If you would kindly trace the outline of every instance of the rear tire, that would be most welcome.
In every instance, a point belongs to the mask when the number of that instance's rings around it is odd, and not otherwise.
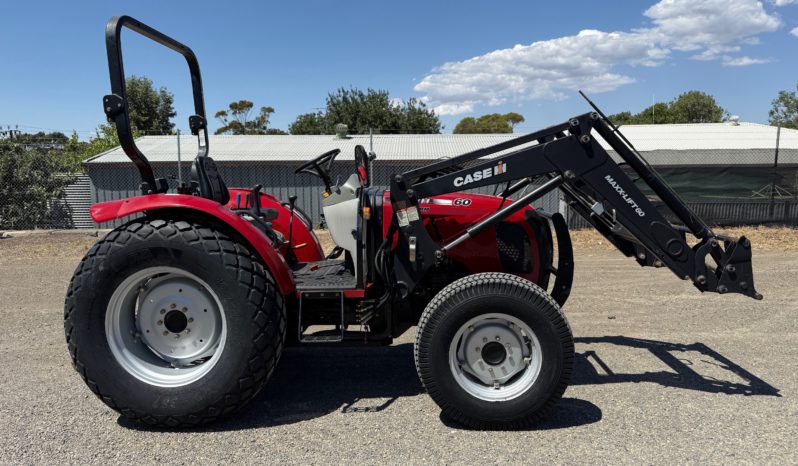
[[[286,320],[283,298],[277,293],[273,278],[256,256],[245,246],[214,226],[200,222],[145,218],[135,220],[112,231],[88,252],[75,272],[69,287],[65,304],[65,334],[74,367],[92,391],[106,404],[128,418],[154,426],[183,427],[205,424],[239,409],[258,393],[272,373],[279,359],[285,338]]]
[[[421,382],[447,418],[468,427],[482,429],[517,429],[531,426],[560,399],[569,382],[574,358],[574,345],[570,327],[559,307],[539,286],[514,275],[499,273],[482,273],[465,277],[450,284],[437,294],[425,309],[420,321],[415,346],[415,363]]]

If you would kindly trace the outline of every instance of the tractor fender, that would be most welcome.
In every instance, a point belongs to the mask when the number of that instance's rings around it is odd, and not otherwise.
[[[216,202],[196,196],[176,194],[150,194],[118,200],[103,202],[95,204],[90,208],[90,214],[93,220],[98,223],[110,221],[138,213],[162,209],[185,209],[194,213],[199,213],[213,218],[222,222],[243,238],[264,262],[275,279],[279,292],[283,295],[295,292],[295,284],[287,263],[283,257],[274,249],[265,235],[249,222],[225,207]]]

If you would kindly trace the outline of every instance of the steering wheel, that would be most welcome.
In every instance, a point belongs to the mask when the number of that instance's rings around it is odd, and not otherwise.
[[[329,175],[333,162],[337,155],[341,152],[340,149],[335,149],[324,153],[298,167],[295,171],[294,174],[307,173],[320,177],[324,183],[327,191],[331,191],[332,186],[332,182]]]

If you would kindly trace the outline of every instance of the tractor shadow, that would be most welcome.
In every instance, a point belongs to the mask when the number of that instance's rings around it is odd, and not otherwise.
[[[679,388],[701,392],[752,396],[756,395],[780,397],[779,390],[703,343],[684,344],[619,336],[605,336],[603,337],[579,337],[574,339],[576,343],[588,349],[576,354],[574,374],[570,385],[592,385],[622,383],[639,383],[644,382],[655,383],[665,387]],[[620,372],[601,355],[620,356],[613,359],[622,363],[634,354],[640,361],[638,365],[645,365],[647,369],[655,365],[663,370]]]
[[[375,414],[389,409],[399,398],[417,396],[425,393],[415,371],[412,343],[393,346],[364,348],[352,347],[291,347],[285,350],[272,379],[258,396],[240,412],[222,421],[196,430],[206,432],[240,430],[292,424],[321,417],[337,412],[347,415]],[[664,386],[704,392],[734,395],[755,395],[780,396],[778,390],[702,343],[683,344],[616,336],[575,338],[579,349],[584,351],[577,353],[571,386],[650,382]],[[590,401],[565,397],[530,429],[535,430],[561,429],[594,423],[602,419],[602,410]],[[645,369],[622,373],[612,368],[614,361],[628,361],[632,355],[640,352],[656,359],[644,361]],[[126,428],[151,430],[120,417],[117,423]],[[442,416],[441,421],[451,428],[465,428]],[[649,371],[652,366],[662,368],[663,362],[667,370]],[[712,375],[706,375],[708,367]]]

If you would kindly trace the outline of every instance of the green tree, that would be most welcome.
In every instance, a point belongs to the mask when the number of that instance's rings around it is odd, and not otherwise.
[[[393,112],[397,114],[398,124],[398,133],[408,133],[439,134],[443,126],[438,117],[433,110],[427,108],[426,104],[415,98],[411,98],[393,106]]]
[[[294,122],[289,125],[288,129],[290,134],[333,134],[333,130],[327,123],[325,114],[319,112],[317,113],[308,113],[299,115]]]
[[[102,124],[97,127],[95,134],[87,141],[80,141],[76,133],[73,133],[67,141],[64,147],[63,156],[71,162],[73,167],[73,172],[79,172],[83,171],[82,162],[91,157],[115,148],[119,145],[119,140],[114,124]],[[134,138],[139,138],[141,134],[138,130],[134,128],[133,133]]]
[[[456,125],[453,131],[454,134],[498,133],[512,133],[515,126],[524,121],[524,117],[517,113],[512,112],[505,114],[500,114],[496,113],[483,115],[477,118],[471,117],[465,117]]]
[[[608,116],[615,125],[645,124],[692,123],[715,123],[725,121],[729,114],[723,107],[719,106],[712,96],[702,92],[693,90],[682,94],[670,102],[657,102],[636,114],[626,111]]]
[[[50,202],[63,195],[64,188],[74,180],[74,162],[59,151],[36,148],[23,144],[19,144],[14,141],[5,140],[0,142],[0,216],[0,229],[27,229],[46,226],[50,226]]]
[[[273,107],[261,107],[259,113],[253,117],[251,114],[255,103],[245,100],[230,103],[227,110],[221,110],[216,112],[215,116],[220,122],[223,125],[214,132],[218,134],[251,135],[265,134],[269,134],[268,126],[270,117],[275,111]]]
[[[670,109],[670,104],[661,102],[658,102],[646,108],[637,114],[633,115],[629,112],[623,112],[620,114],[609,117],[616,125],[625,124],[665,124],[674,122],[673,116]]]
[[[126,88],[128,104],[128,110],[131,126],[144,134],[171,134],[175,125],[171,121],[176,115],[173,105],[174,97],[164,86],[156,90],[150,78],[133,76],[126,79]]]
[[[720,107],[712,96],[696,90],[680,94],[675,100],[671,102],[668,108],[668,113],[672,123],[716,123],[721,122],[728,118],[728,113],[724,108]]]
[[[638,121],[642,124],[647,121],[650,124],[687,123],[684,119],[680,121],[680,117],[675,112],[673,103],[669,104],[660,102],[652,105],[643,110],[638,117]]]
[[[780,125],[786,128],[798,129],[798,97],[794,91],[781,90],[778,94],[777,98],[772,101],[772,107],[769,113],[769,123],[772,125]]]
[[[618,125],[627,125],[632,124],[634,116],[631,112],[627,111],[623,111],[618,113],[609,115],[608,117],[613,124]]]
[[[41,131],[32,134],[28,133],[21,133],[14,138],[14,143],[18,145],[47,147],[56,148],[64,145],[68,140],[67,136],[61,132],[53,132],[47,133]]]
[[[120,145],[118,135],[114,126],[109,124],[102,124],[97,128],[95,136],[91,138],[83,153],[88,156],[92,156],[110,150]]]
[[[116,147],[119,143],[115,128],[110,124],[103,124],[98,127],[95,135],[88,141],[81,141],[75,131],[68,137],[62,133],[53,133],[21,134],[13,139],[0,139],[0,229],[26,229],[42,227],[53,227],[53,220],[64,220],[53,214],[52,209],[59,206],[53,202],[64,194],[64,188],[74,181],[74,175],[83,171],[82,163],[85,159]],[[141,134],[134,129],[134,138]]]
[[[301,114],[289,127],[290,134],[333,134],[335,125],[341,123],[346,124],[351,134],[366,134],[371,130],[376,133],[388,134],[409,133],[439,133],[442,128],[441,122],[435,113],[422,102],[414,98],[403,101],[390,100],[389,91],[369,89],[365,92],[355,88],[341,88],[327,96],[325,110],[321,112]]]
[[[524,122],[525,118],[521,114],[514,112],[510,112],[504,115],[507,122],[511,127],[514,130],[517,125]]]

